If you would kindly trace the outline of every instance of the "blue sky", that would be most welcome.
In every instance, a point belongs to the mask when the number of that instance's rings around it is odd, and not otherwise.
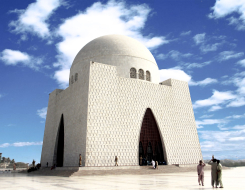
[[[73,60],[78,51],[87,43],[97,37],[109,34],[123,34],[134,38],[142,42],[153,54],[158,64],[161,80],[172,78],[183,80],[189,83],[198,132],[204,159],[210,158],[212,154],[221,159],[245,159],[245,54],[245,0],[161,0],[120,1],[40,0],[35,1],[27,0],[16,1],[12,0],[2,0],[0,8],[0,32],[1,38],[0,47],[0,152],[6,157],[15,158],[16,161],[31,162],[33,158],[38,162],[40,161],[45,122],[49,93],[58,88],[64,89],[68,86],[69,70]]]

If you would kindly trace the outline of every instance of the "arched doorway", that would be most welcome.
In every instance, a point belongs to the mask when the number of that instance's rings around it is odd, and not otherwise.
[[[166,163],[164,159],[163,149],[160,135],[156,121],[152,112],[150,108],[147,108],[142,122],[140,134],[139,151],[139,160],[142,155],[143,161],[143,165],[147,165],[147,163],[150,163],[152,159],[156,161],[160,164],[164,164]]]
[[[55,163],[57,167],[63,167],[64,150],[64,122],[63,113],[60,120],[60,122],[59,127],[57,135],[56,142],[54,157],[54,165]]]

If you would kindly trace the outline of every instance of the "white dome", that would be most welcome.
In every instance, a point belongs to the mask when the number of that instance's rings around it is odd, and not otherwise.
[[[99,37],[91,41],[82,48],[76,56],[74,60],[72,65],[71,74],[74,66],[75,69],[77,64],[84,64],[84,62],[91,61],[117,66],[118,74],[123,77],[129,78],[130,68],[134,67],[137,71],[143,68],[144,72],[148,71],[151,73],[152,79],[151,81],[155,83],[159,83],[159,74],[158,67],[154,58],[150,51],[140,42],[132,38],[122,35],[108,35]]]

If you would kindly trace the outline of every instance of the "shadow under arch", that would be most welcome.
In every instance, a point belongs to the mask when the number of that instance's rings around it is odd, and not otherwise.
[[[55,146],[53,161],[53,164],[56,164],[57,167],[63,167],[64,155],[64,118],[62,113],[61,117],[58,130],[57,133],[56,141]]]
[[[157,122],[151,109],[147,108],[144,115],[142,122],[140,131],[139,144],[139,165],[146,165],[148,160],[148,164],[152,159],[156,161],[160,164],[167,164],[167,160],[165,148],[161,133],[159,132],[159,128]]]

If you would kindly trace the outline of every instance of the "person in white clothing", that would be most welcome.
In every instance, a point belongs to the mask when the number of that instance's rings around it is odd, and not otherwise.
[[[155,170],[155,162],[152,158],[152,165]]]

